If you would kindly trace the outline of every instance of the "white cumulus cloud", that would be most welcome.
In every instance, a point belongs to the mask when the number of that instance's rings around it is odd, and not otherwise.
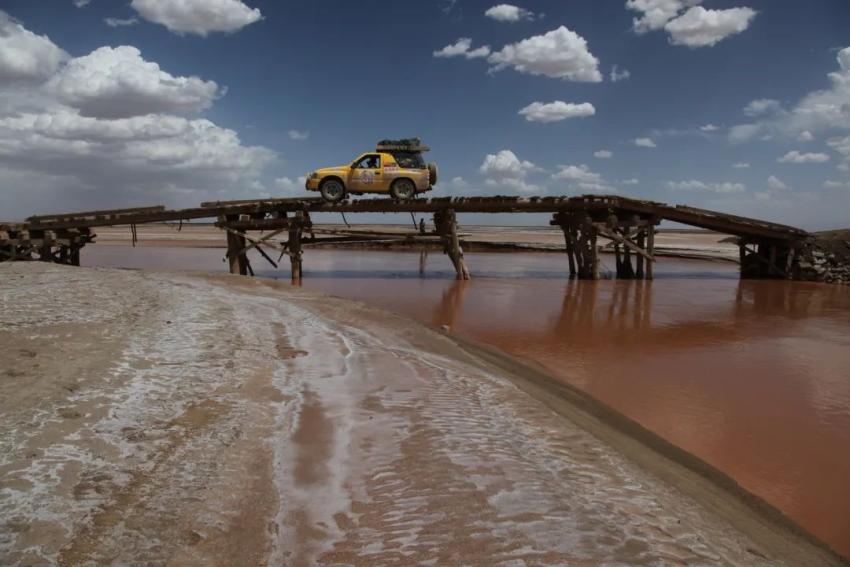
[[[611,193],[618,193],[618,190],[605,180],[601,174],[593,171],[585,164],[578,165],[560,165],[558,171],[550,177],[555,181],[566,181],[568,189],[574,192],[602,194]]]
[[[726,9],[706,9],[701,6],[702,0],[627,0],[626,7],[642,15],[633,20],[633,28],[638,33],[645,33],[650,31],[663,29],[668,32],[670,44],[693,47],[711,46],[728,37],[746,31],[757,12],[749,7],[738,7]]]
[[[633,28],[638,33],[645,33],[650,31],[662,29],[668,22],[676,17],[685,8],[699,4],[703,0],[627,0],[626,7],[631,10],[641,13],[641,16],[633,19]]]
[[[521,20],[534,18],[533,12],[510,4],[499,4],[490,8],[485,11],[485,16],[501,22],[517,22]]]
[[[732,165],[732,167],[736,169],[747,169],[751,167],[750,163],[746,162],[738,162]]]
[[[245,197],[262,187],[260,176],[277,155],[265,147],[244,145],[236,132],[202,118],[188,118],[180,114],[202,111],[220,94],[216,84],[191,77],[175,77],[163,71],[154,63],[143,60],[136,48],[126,47],[104,47],[59,67],[48,80],[33,84],[0,82],[0,187],[0,210],[20,217],[41,210],[48,201],[54,209],[107,208],[139,203],[163,203],[173,206],[191,206],[202,200]],[[26,44],[31,51],[39,53],[44,44],[38,42]]]
[[[827,189],[846,189],[850,190],[850,181],[838,181],[828,180],[823,183],[823,187]]]
[[[788,190],[789,186],[779,178],[773,175],[768,177],[767,182],[769,189],[777,191],[782,190]]]
[[[733,8],[718,10],[709,10],[699,6],[694,6],[681,16],[667,23],[664,28],[670,35],[671,44],[693,47],[700,47],[711,46],[728,37],[745,31],[749,26],[752,20],[756,15],[756,11],[750,8]]]
[[[800,164],[817,163],[823,163],[830,160],[830,155],[823,153],[802,153],[796,150],[788,152],[777,160],[780,163]]]
[[[472,40],[469,38],[460,38],[457,42],[446,46],[439,50],[433,52],[433,57],[446,58],[462,56],[468,59],[484,58],[491,54],[490,46],[481,46],[472,50]]]
[[[593,156],[599,159],[611,159],[614,155],[612,151],[606,150],[599,150],[594,152]]]
[[[306,178],[302,176],[297,178],[294,182],[290,177],[281,177],[274,180],[274,188],[285,194],[297,194],[303,191]]]
[[[492,53],[488,59],[495,71],[510,67],[519,72],[581,82],[602,82],[602,75],[599,70],[599,61],[590,51],[584,38],[563,25],[556,29],[541,35],[531,37],[516,43],[506,45],[500,51]]]
[[[287,132],[289,139],[296,141],[301,141],[306,140],[310,137],[310,132],[306,131],[301,131],[294,129],[292,129]]]
[[[746,186],[740,183],[727,182],[715,183],[709,183],[697,180],[684,180],[686,181],[668,182],[667,184],[668,188],[675,191],[686,191],[707,192],[721,194],[731,194],[745,192]]]
[[[630,71],[626,69],[620,69],[618,65],[613,65],[609,74],[610,81],[615,83],[620,81],[627,80],[631,75]]]
[[[535,102],[521,109],[518,114],[525,117],[526,120],[532,122],[541,122],[545,123],[561,121],[570,118],[594,116],[596,112],[594,106],[589,103],[582,103],[578,104],[561,101],[556,101],[549,103]]]
[[[108,26],[113,27],[125,27],[135,25],[140,21],[134,17],[123,19],[111,17],[108,17],[103,20]]]
[[[234,32],[261,19],[262,15],[259,9],[249,7],[240,0],[132,0],[131,7],[137,11],[141,17],[151,22],[161,24],[171,31],[179,34],[188,33],[205,36],[212,32]]]
[[[747,104],[743,111],[747,116],[756,117],[764,115],[773,114],[781,110],[781,106],[780,102],[774,99],[763,99],[754,100]]]
[[[469,185],[463,177],[459,176],[455,176],[450,180],[449,185],[454,188],[459,189],[466,189]]]
[[[839,170],[845,172],[850,172],[850,136],[843,138],[834,138],[827,141],[827,145],[839,154],[842,160],[838,167]]]
[[[633,140],[634,145],[639,147],[648,148],[656,148],[657,146],[655,142],[650,138],[645,137],[641,138],[637,138]]]
[[[0,84],[38,82],[50,77],[69,56],[56,45],[45,35],[38,35],[28,30],[0,9]]]
[[[85,56],[73,59],[48,82],[48,87],[61,101],[80,110],[83,115],[104,118],[119,118],[163,112],[176,113],[194,113],[208,108],[219,95],[219,87],[215,82],[203,80],[197,77],[177,77],[161,70],[158,64],[144,60],[137,48],[130,46],[102,47]]]
[[[487,154],[479,170],[486,178],[485,182],[487,186],[499,189],[507,189],[523,193],[531,193],[543,191],[541,187],[527,182],[525,178],[530,172],[541,171],[536,165],[529,161],[519,159],[512,150],[503,150],[493,154]]]
[[[731,139],[738,142],[766,136],[786,138],[797,138],[804,142],[807,137],[806,132],[813,137],[819,132],[837,130],[850,130],[850,46],[838,52],[837,57],[838,69],[828,74],[828,78],[831,84],[828,88],[814,91],[804,96],[793,108],[784,111],[779,104],[771,99],[765,99],[767,110],[763,113],[757,112],[766,105],[753,106],[757,101],[750,103],[745,111],[749,115],[755,117],[765,114],[759,121],[734,127],[730,132]]]
[[[154,115],[117,119],[104,119],[82,116],[71,108],[48,108],[40,113],[25,113],[0,119],[0,169],[28,171],[40,175],[53,175],[61,186],[71,186],[63,197],[71,201],[74,186],[99,193],[105,204],[118,202],[116,189],[125,194],[140,191],[150,200],[173,198],[180,189],[196,191],[200,194],[253,178],[274,158],[274,153],[264,148],[243,146],[235,131],[219,127],[205,119],[189,120],[185,118],[165,115]]]
[[[524,160],[520,160],[512,150],[502,150],[495,154],[487,154],[480,168],[480,172],[487,177],[491,179],[518,178],[525,177],[527,173],[534,171],[538,169],[532,162]]]

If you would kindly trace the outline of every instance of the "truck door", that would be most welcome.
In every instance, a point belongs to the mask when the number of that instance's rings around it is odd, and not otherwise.
[[[384,177],[380,154],[366,154],[362,156],[352,165],[351,175],[349,181],[349,191],[356,192],[386,192],[388,189],[387,182]]]

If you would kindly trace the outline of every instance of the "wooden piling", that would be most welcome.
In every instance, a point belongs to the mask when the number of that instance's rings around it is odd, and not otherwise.
[[[302,282],[302,258],[303,254],[302,245],[303,221],[302,213],[296,213],[295,219],[291,222],[288,233],[288,252],[291,264],[291,283],[298,285]]]
[[[594,280],[598,280],[600,276],[599,250],[597,245],[598,233],[597,229],[591,224],[588,229],[591,231],[590,238],[590,264],[591,268],[590,273],[590,279]]]
[[[70,248],[70,254],[69,263],[73,266],[80,267],[80,254],[81,246],[76,241],[72,241]]]
[[[575,247],[575,238],[574,233],[571,227],[565,225],[561,227],[565,238],[566,252],[568,257],[569,273],[570,278],[575,278],[577,274],[576,270]]]
[[[244,250],[246,246],[246,239],[240,231],[226,230],[227,246],[227,257],[229,264],[230,273],[236,275],[248,275],[248,267],[247,256]],[[238,217],[227,217],[224,221],[233,220],[237,220]]]
[[[635,277],[638,279],[644,279],[645,275],[644,270],[644,263],[645,259],[642,255],[638,254],[636,258],[636,272]],[[639,248],[645,249],[646,233],[647,229],[642,229],[637,238],[637,244]]]
[[[470,280],[471,276],[463,256],[463,251],[458,237],[457,224],[455,212],[451,209],[444,210],[435,212],[434,217],[435,225],[443,243],[444,251],[449,257],[453,264],[456,271],[456,279],[461,280]]]
[[[654,247],[655,225],[655,221],[650,221],[647,228],[646,252],[652,259],[647,262],[645,278],[647,280],[653,280],[654,257],[655,259]]]

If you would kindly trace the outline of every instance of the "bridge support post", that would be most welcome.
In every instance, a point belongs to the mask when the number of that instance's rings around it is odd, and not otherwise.
[[[655,232],[655,226],[659,223],[652,217],[646,230],[646,251],[652,259],[647,262],[646,268],[645,279],[649,280],[653,280],[654,276],[653,270],[654,264],[654,258],[655,254],[654,250]]]
[[[302,258],[303,254],[302,245],[302,236],[305,223],[304,217],[305,213],[301,212],[296,212],[294,218],[290,223],[287,246],[288,254],[290,258],[291,268],[291,282],[296,285],[300,285],[302,281]]]
[[[796,247],[793,243],[764,240],[754,241],[750,239],[740,238],[739,243],[740,279],[794,279],[799,267]]]
[[[72,239],[69,252],[70,256],[69,261],[72,266],[80,266],[80,253],[81,247],[79,243],[76,239]]]
[[[226,230],[227,246],[227,257],[229,264],[230,273],[236,275],[248,275],[248,262],[247,255],[244,251],[246,244],[246,238],[238,231]],[[238,217],[230,215],[220,220],[220,222],[233,221],[238,220]]]
[[[599,278],[599,268],[597,244],[597,228],[590,217],[584,214],[576,214],[568,212],[560,212],[554,214],[550,224],[561,228],[564,234],[566,249],[568,260],[570,278],[595,280]]]
[[[594,280],[599,278],[599,256],[601,249],[596,245],[599,235],[611,241],[603,249],[613,249],[615,262],[615,277],[619,279],[653,279],[655,218],[650,216],[642,217],[633,214],[628,220],[619,219],[614,213],[596,213],[563,211],[554,214],[550,224],[563,229],[571,277]],[[634,265],[631,257],[635,258]]]
[[[457,280],[470,280],[471,276],[463,256],[463,251],[458,237],[456,213],[451,209],[436,211],[434,214],[434,221],[437,232],[440,236],[444,247],[444,253],[448,255],[455,267]]]

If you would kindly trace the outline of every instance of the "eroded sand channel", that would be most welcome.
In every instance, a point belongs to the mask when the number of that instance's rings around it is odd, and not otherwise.
[[[0,565],[107,563],[431,565],[612,564],[832,564],[838,560],[782,527],[710,496],[686,493],[633,462],[583,428],[517,388],[510,378],[441,335],[412,322],[365,306],[250,279],[69,268],[31,263],[0,265],[0,414]]]

